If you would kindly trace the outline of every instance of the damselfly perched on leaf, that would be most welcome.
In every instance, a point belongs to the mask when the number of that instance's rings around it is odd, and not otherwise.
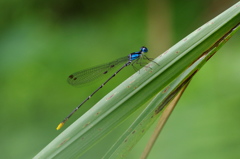
[[[88,69],[83,70],[72,74],[68,77],[68,80],[67,80],[70,85],[82,85],[93,81],[100,78],[102,76],[108,74],[109,71],[113,68],[122,63],[126,63],[124,65],[111,76],[102,84],[91,94],[78,106],[60,123],[56,129],[59,130],[70,117],[87,101],[97,92],[107,83],[114,77],[124,68],[127,66],[132,65],[134,68],[134,64],[137,64],[142,65],[142,62],[138,60],[140,60],[145,59],[149,61],[153,61],[151,59],[147,57],[144,53],[145,53],[149,52],[147,48],[143,46],[138,52],[134,52],[125,57],[120,58],[112,62],[98,66]]]

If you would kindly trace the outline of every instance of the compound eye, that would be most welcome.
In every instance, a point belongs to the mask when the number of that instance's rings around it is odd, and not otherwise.
[[[141,52],[145,52],[144,53],[148,52],[148,49],[147,48],[143,46],[141,49]]]

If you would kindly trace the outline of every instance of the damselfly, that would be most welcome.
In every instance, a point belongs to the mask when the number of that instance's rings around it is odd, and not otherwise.
[[[78,106],[61,122],[56,129],[59,130],[72,115],[87,101],[97,92],[117,74],[124,68],[127,66],[132,65],[135,69],[134,64],[138,64],[140,65],[144,64],[139,60],[145,59],[149,61],[153,61],[144,54],[148,52],[148,50],[145,46],[141,47],[140,51],[131,53],[127,56],[122,58],[120,58],[112,62],[98,66],[88,69],[83,70],[72,74],[68,77],[68,80],[67,80],[70,85],[82,85],[100,78],[102,76],[106,74],[113,68],[122,63],[126,63],[124,65],[111,76],[102,84],[90,95]]]

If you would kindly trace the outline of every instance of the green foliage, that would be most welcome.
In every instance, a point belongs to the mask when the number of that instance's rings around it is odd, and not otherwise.
[[[235,0],[224,1],[224,4],[214,0],[206,1],[201,0],[184,3],[180,1],[164,1],[161,9],[153,9],[147,1],[134,0],[117,2],[113,1],[94,1],[85,2],[81,0],[77,1],[38,1],[24,0],[20,1],[8,0],[1,0],[0,4],[1,8],[0,13],[0,70],[1,76],[0,81],[1,85],[0,92],[1,105],[0,118],[1,129],[0,134],[3,137],[1,141],[1,158],[13,159],[20,158],[32,158],[66,128],[120,83],[135,72],[131,67],[125,69],[81,108],[64,126],[62,130],[56,131],[56,125],[75,107],[103,82],[102,81],[80,88],[73,88],[67,84],[66,79],[71,73],[116,59],[137,50],[143,45],[149,48],[148,57],[154,57],[162,52],[204,23],[235,3]],[[239,95],[240,86],[239,61],[240,56],[239,37],[239,31],[231,39],[195,76],[163,130],[159,140],[153,148],[149,158],[166,158],[171,159],[190,158],[213,159],[238,158],[240,146],[239,107],[240,100]],[[121,124],[110,132],[106,137],[88,150],[82,158],[97,158],[104,155],[117,140],[120,135],[128,128],[145,108],[147,104],[139,108]],[[138,159],[152,131],[154,124],[136,145],[126,158],[133,159]],[[155,40],[151,40],[152,32],[155,36]],[[158,27],[159,22],[162,27]],[[163,21],[167,20],[169,24]]]
[[[240,14],[239,9],[239,3],[238,3],[201,27],[197,29],[192,33],[154,60],[158,65],[152,62],[130,77],[104,97],[91,109],[84,114],[74,123],[65,130],[37,155],[35,158],[80,158],[89,153],[94,146],[110,132],[112,131],[136,111],[141,107],[146,107],[143,112],[108,152],[104,158],[120,158],[125,155],[146,131],[153,122],[152,118],[156,119],[161,114],[156,112],[159,108],[159,103],[163,108],[171,99],[172,93],[177,90],[177,88],[199,70],[220,47],[240,28],[239,25]]]

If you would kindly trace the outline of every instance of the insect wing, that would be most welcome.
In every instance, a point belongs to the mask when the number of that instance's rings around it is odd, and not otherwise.
[[[83,70],[72,74],[69,76],[67,80],[69,84],[74,86],[79,85],[83,85],[90,82],[94,81],[102,77],[110,72],[114,68],[118,65],[120,64],[128,61],[128,57],[125,57],[121,58],[109,63],[101,65],[88,69]]]

